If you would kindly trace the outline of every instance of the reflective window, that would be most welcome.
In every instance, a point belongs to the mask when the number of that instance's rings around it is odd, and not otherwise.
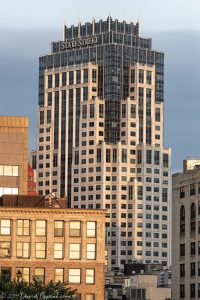
[[[54,224],[54,236],[57,237],[61,236],[62,238],[64,231],[64,222],[62,221],[55,221]]]
[[[64,282],[64,269],[60,269],[56,268],[55,271],[55,282]]]
[[[92,221],[88,221],[90,222],[87,222],[87,237],[96,237],[96,222]]]
[[[81,235],[81,222],[79,221],[70,221],[70,237],[80,237]]]
[[[63,257],[63,244],[61,243],[54,243],[54,258],[57,259],[62,259]]]
[[[0,165],[0,176],[19,176],[19,168],[18,166],[14,166]]]
[[[1,221],[0,219],[0,234],[3,235],[10,235],[11,233],[11,220],[2,219]]]
[[[30,281],[30,269],[28,268],[16,268],[16,280],[19,281],[23,281],[21,280],[28,282]]]
[[[80,248],[81,250],[80,244],[72,244],[68,245],[70,246],[70,251],[69,255],[70,259],[80,259],[81,257]]]
[[[45,269],[43,268],[35,268],[35,276],[36,280],[41,282],[45,282]]]
[[[81,281],[81,269],[69,269],[69,283],[80,283]]]
[[[96,259],[96,244],[92,243],[94,244],[87,244],[87,259],[93,260]]]
[[[0,257],[10,257],[11,255],[11,246],[10,242],[8,242],[0,241]]]
[[[95,300],[95,295],[93,294],[86,294],[86,298],[84,299],[89,300]]]
[[[95,282],[95,270],[93,269],[86,269],[86,284],[94,284]]]
[[[17,220],[17,235],[28,236],[30,235],[30,221],[28,220]]]
[[[36,248],[35,247],[36,251],[36,258],[42,258],[40,259],[45,258],[46,258],[46,243],[41,243],[39,242],[35,244]]]
[[[30,256],[30,243],[28,242],[17,242],[17,258],[29,258]]]
[[[46,236],[46,221],[44,220],[36,220],[36,236]]]

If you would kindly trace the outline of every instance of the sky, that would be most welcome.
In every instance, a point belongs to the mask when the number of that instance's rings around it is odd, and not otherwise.
[[[38,56],[49,53],[51,41],[60,40],[62,35],[62,26],[64,22],[69,26],[78,22],[91,21],[93,16],[98,20],[107,18],[110,12],[111,17],[135,23],[140,19],[141,29],[141,36],[153,38],[153,49],[164,51],[165,57],[165,147],[172,147],[172,172],[182,170],[182,160],[188,156],[200,156],[200,141],[199,137],[200,119],[200,77],[199,73],[200,67],[200,0],[125,0],[121,1],[117,0],[70,0],[22,0],[14,1],[8,0],[1,3],[0,14],[0,99],[1,115],[28,115],[30,120],[29,139],[29,150],[34,149],[36,142],[36,113],[38,89]]]

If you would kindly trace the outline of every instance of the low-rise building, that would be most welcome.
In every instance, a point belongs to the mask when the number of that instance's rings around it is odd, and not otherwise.
[[[182,173],[173,174],[173,190],[172,213],[172,292],[172,300],[183,299],[200,299],[200,284],[199,280],[200,272],[200,264],[199,260],[200,250],[200,165],[200,161],[198,158],[194,159],[190,158],[184,161],[184,168]],[[194,161],[196,165],[195,167]]]
[[[170,300],[171,298],[171,288],[169,287],[158,287],[157,282],[157,275],[155,274],[138,274],[134,276],[131,276],[129,281],[128,286],[126,289],[126,294],[127,300],[137,300],[141,299],[152,300]]]
[[[105,214],[104,210],[75,209],[69,209],[63,208],[66,200],[59,200],[41,196],[1,196],[0,201],[0,264],[1,276],[6,276],[12,279],[18,279],[22,278],[27,281],[31,280],[33,276],[44,282],[55,281],[68,281],[70,286],[74,289],[77,289],[77,299],[90,300],[104,300],[104,286],[105,280],[104,276],[105,266]]]

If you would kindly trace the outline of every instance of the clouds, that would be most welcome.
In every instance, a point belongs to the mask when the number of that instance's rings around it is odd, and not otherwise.
[[[164,51],[165,53],[165,145],[172,147],[172,154],[173,170],[181,169],[182,165],[182,159],[189,155],[200,155],[200,140],[199,136],[200,118],[200,54],[200,32],[196,31],[174,31],[170,32],[151,32],[146,35],[153,37],[153,48]],[[50,52],[50,42],[54,40],[59,40],[62,31],[56,29],[52,30],[13,30],[4,28],[0,30],[0,93],[1,115],[5,114],[16,115],[28,115],[30,119],[29,142],[30,148],[35,148],[36,136],[36,113],[38,89],[38,57],[43,54]]]

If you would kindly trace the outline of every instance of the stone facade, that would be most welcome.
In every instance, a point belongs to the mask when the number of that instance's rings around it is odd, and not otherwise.
[[[194,165],[193,160],[189,159],[190,161],[184,160],[184,172],[175,174],[173,176],[172,219],[172,300],[183,299],[199,299],[200,295],[200,285],[199,281],[200,269],[199,257],[200,253],[200,208],[200,168]],[[197,165],[199,165],[199,160],[196,160]]]

